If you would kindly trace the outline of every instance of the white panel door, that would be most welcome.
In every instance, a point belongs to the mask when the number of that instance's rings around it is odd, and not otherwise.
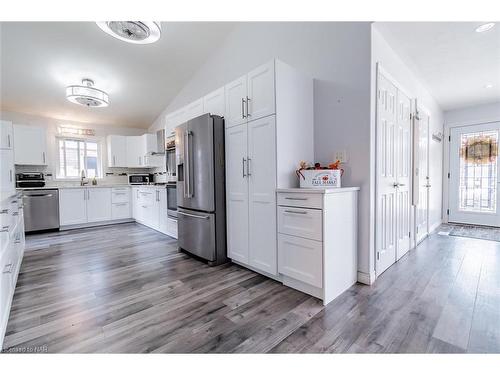
[[[397,113],[396,132],[397,136],[396,145],[396,155],[395,159],[397,167],[396,170],[397,191],[396,200],[396,224],[397,228],[396,232],[397,240],[397,259],[399,259],[410,250],[411,228],[411,192],[410,187],[411,177],[411,157],[412,153],[411,142],[411,100],[402,92],[398,89],[397,100]]]
[[[12,149],[13,147],[13,126],[11,122],[2,120],[1,122],[0,120],[0,149]]]
[[[12,150],[6,149],[0,149],[0,193],[15,192],[15,184],[14,161],[14,155]]]
[[[214,115],[223,116],[225,115],[225,91],[223,87],[210,93],[206,95],[203,99],[203,105],[204,113],[209,113]]]
[[[199,99],[189,104],[185,107],[186,111],[186,121],[190,120],[199,116],[205,113],[203,105],[203,99]]]
[[[273,275],[277,275],[277,241],[276,236],[277,232],[276,215],[276,131],[275,116],[269,116],[248,123],[248,148],[247,171],[249,186],[249,264],[258,269]]]
[[[225,86],[225,127],[231,127],[246,122],[246,107],[247,85],[247,76],[244,76],[230,83]]]
[[[108,155],[108,167],[127,167],[127,148],[126,150],[127,142],[127,137],[119,135],[109,135],[107,139]]]
[[[248,73],[247,77],[248,95],[246,98],[246,115],[249,122],[275,113],[275,84],[274,61],[272,61],[255,69]]]
[[[377,82],[377,117],[376,124],[377,150],[376,173],[377,183],[376,206],[376,271],[378,276],[396,261],[396,195],[397,191],[396,170],[396,154],[397,150],[396,139],[397,91],[396,87],[383,76],[379,74]]]
[[[111,201],[111,188],[88,188],[87,191],[87,222],[97,222],[102,221],[111,220],[112,216]]]
[[[45,129],[41,127],[20,125],[15,124],[14,127],[14,144],[15,164],[24,165],[47,165],[46,150],[46,136]]]
[[[247,158],[247,128],[246,124],[242,124],[226,129],[225,145],[226,161],[226,175],[227,229],[227,247],[228,257],[233,260],[248,264],[249,259],[248,248],[249,239],[248,234],[248,184],[246,158]]]
[[[418,202],[416,208],[416,241],[419,243],[428,236],[429,232],[428,216],[430,183],[429,178],[429,115],[419,109],[418,114],[418,140],[418,174],[416,183],[418,186]]]
[[[142,136],[126,136],[127,163],[127,167],[134,168],[140,168],[144,167],[145,145]]]
[[[81,224],[87,222],[87,188],[72,188],[70,189],[59,189],[59,199],[60,219],[60,223],[62,226],[67,225]]]
[[[500,158],[498,150],[500,139],[500,122],[470,126],[451,128],[450,161],[449,199],[449,221],[452,222],[500,227]]]

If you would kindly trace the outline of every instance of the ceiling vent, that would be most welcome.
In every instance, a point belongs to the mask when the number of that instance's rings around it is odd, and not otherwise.
[[[159,40],[161,35],[161,26],[159,22],[151,21],[106,21],[102,22],[97,22],[97,24],[103,31],[112,36],[123,41],[136,44],[148,44],[153,43]]]
[[[88,107],[107,107],[109,104],[109,98],[107,93],[94,87],[94,82],[90,79],[82,79],[82,85],[74,85],[66,87],[66,97],[70,102]]]

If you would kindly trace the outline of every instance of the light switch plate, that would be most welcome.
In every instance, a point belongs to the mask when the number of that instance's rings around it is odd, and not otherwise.
[[[342,150],[340,151],[336,151],[334,154],[334,161],[338,160],[342,163],[346,163],[347,161],[347,154],[346,150]]]

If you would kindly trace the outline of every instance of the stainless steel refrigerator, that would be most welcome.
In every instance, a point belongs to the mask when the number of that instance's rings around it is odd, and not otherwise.
[[[211,266],[227,262],[226,243],[225,194],[224,138],[224,121],[222,117],[204,114],[176,127],[177,200],[178,210],[178,244],[179,248],[208,261]]]

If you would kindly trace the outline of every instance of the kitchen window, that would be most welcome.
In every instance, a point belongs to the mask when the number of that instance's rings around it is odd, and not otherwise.
[[[57,138],[58,156],[58,166],[56,174],[56,178],[61,179],[79,179],[83,170],[87,178],[102,178],[101,147],[100,142],[88,139],[61,138]]]

